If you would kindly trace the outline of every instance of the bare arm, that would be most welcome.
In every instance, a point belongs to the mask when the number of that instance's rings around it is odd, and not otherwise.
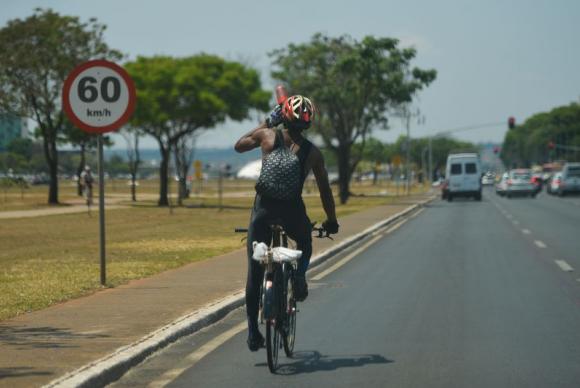
[[[260,146],[263,137],[262,135],[265,129],[269,129],[264,121],[259,126],[242,136],[236,143],[234,149],[239,153],[247,152]]]
[[[337,220],[336,216],[334,199],[328,178],[328,174],[326,169],[322,155],[318,149],[313,149],[312,158],[312,169],[319,189],[321,201],[325,212],[329,221],[335,221]]]

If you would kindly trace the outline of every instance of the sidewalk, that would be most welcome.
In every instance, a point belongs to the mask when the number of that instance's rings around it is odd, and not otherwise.
[[[39,209],[23,210],[1,211],[0,214],[0,219],[23,218],[37,217],[54,215],[78,213],[84,213],[89,212],[84,200],[76,200],[69,203],[70,204],[53,207]],[[105,202],[106,210],[118,209],[127,207],[128,206],[118,205],[121,200],[116,198],[105,198]],[[94,214],[98,214],[99,201],[96,197],[90,211]]]
[[[245,248],[240,250],[165,272],[149,278],[130,282],[126,285],[101,291],[89,296],[0,322],[0,387],[27,387],[40,386],[131,343],[187,314],[243,289],[245,285],[246,269]],[[396,204],[382,206],[351,215],[340,219],[341,231],[334,241],[315,239],[313,256],[378,222],[379,222],[429,197],[425,195],[409,197]]]

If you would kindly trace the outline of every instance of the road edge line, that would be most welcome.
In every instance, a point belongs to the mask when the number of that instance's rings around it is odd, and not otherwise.
[[[193,312],[183,316],[128,345],[119,348],[108,355],[85,365],[58,378],[43,386],[43,388],[88,387],[103,387],[117,380],[133,367],[137,365],[150,355],[172,343],[184,336],[191,334],[220,320],[232,311],[243,305],[245,297],[245,290],[241,289],[232,294],[207,305]],[[377,231],[396,221],[437,198],[435,195],[408,207],[400,212],[386,219],[375,224],[316,255],[310,260],[309,270],[318,266],[346,248],[362,240]]]

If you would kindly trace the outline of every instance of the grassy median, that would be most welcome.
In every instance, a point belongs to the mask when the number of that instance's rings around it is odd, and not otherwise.
[[[139,202],[132,206],[107,212],[107,285],[112,287],[189,263],[210,258],[243,247],[239,236],[232,232],[234,227],[247,225],[253,198],[224,198],[224,209],[219,211],[216,197],[188,199],[186,207],[158,208],[155,200]],[[94,211],[91,217],[85,213],[28,218],[0,220],[0,320],[26,312],[44,308],[53,304],[87,294],[99,289],[98,216]],[[394,202],[394,197],[354,197],[345,205],[336,207],[339,217],[375,206]],[[305,199],[311,220],[325,220],[318,196],[310,196]]]

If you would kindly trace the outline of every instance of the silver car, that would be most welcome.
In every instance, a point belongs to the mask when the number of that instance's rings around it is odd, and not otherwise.
[[[580,163],[566,163],[563,167],[561,174],[561,179],[559,187],[556,193],[561,196],[563,196],[569,193],[580,193]]]
[[[531,170],[527,169],[516,169],[509,172],[509,176],[507,180],[507,185],[505,195],[509,198],[516,196],[526,196],[535,197],[537,193],[536,187],[532,181],[532,174]]]

